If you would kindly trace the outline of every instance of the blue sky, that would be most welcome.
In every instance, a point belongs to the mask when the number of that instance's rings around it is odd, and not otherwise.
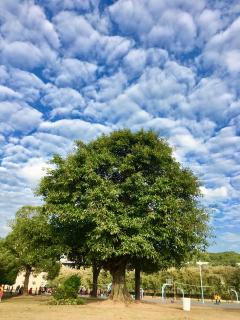
[[[240,99],[240,5],[240,1],[174,0],[120,0],[116,1],[86,0],[38,0],[33,1],[0,0],[0,209],[0,235],[5,236],[8,231],[7,221],[12,218],[19,207],[26,204],[38,204],[40,200],[33,196],[33,190],[44,173],[43,168],[54,153],[66,154],[72,149],[74,139],[89,141],[104,133],[121,128],[142,129],[153,129],[168,140],[174,151],[174,155],[183,166],[190,167],[202,182],[203,204],[212,210],[211,221],[216,236],[215,243],[210,247],[210,251],[234,250],[240,252]]]

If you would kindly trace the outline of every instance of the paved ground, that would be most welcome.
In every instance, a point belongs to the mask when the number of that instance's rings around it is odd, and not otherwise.
[[[217,306],[214,302],[206,300],[204,303],[204,304],[200,301],[195,300],[191,299],[191,304],[192,306],[207,307],[213,307],[219,309],[224,308],[235,309],[239,309],[240,311],[240,303],[234,302],[235,303],[227,302],[222,302],[218,305]],[[149,302],[162,304],[170,304],[172,303],[170,299],[165,300],[165,302],[163,303],[161,299],[159,298],[146,298],[142,301]],[[182,305],[182,300],[178,300],[173,303],[173,304]]]

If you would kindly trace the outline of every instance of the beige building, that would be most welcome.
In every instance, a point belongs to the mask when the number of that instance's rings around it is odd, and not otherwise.
[[[42,272],[38,274],[31,273],[29,280],[29,284],[28,289],[32,288],[33,293],[41,287],[43,287],[47,284],[47,280],[46,279],[47,274],[46,272]],[[16,280],[16,281],[13,287],[15,290],[18,286],[22,287],[24,283],[25,276],[25,272],[20,272],[17,277]]]
[[[33,292],[33,293],[41,287],[45,287],[43,286],[47,285],[47,274],[46,272],[36,273],[32,272],[29,279],[29,282],[28,291],[31,287]],[[15,290],[18,286],[22,287],[24,283],[25,276],[25,272],[20,272],[17,277],[15,283],[13,287]],[[62,266],[69,267],[73,267],[74,263],[73,262],[68,260],[65,256],[61,256],[63,257],[60,260]]]

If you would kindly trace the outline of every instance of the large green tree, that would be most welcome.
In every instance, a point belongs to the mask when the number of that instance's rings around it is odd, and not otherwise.
[[[37,272],[44,271],[49,272],[50,277],[55,277],[59,270],[58,263],[60,256],[61,248],[58,240],[56,237],[52,237],[51,227],[48,222],[48,218],[43,212],[41,207],[25,206],[19,209],[14,220],[12,221],[11,226],[12,230],[6,238],[5,243],[8,251],[17,263],[19,271],[24,271],[25,273],[24,289],[23,290],[24,294],[28,294],[28,285],[31,272]]]
[[[190,170],[182,168],[172,155],[172,151],[168,144],[154,133],[141,131],[133,133],[129,130],[119,130],[108,135],[104,135],[89,143],[77,142],[74,152],[63,158],[58,155],[54,156],[52,160],[54,166],[41,181],[38,192],[46,203],[45,207],[53,221],[57,219],[63,227],[62,232],[67,224],[71,224],[72,234],[81,229],[81,236],[76,238],[75,246],[102,262],[104,267],[109,270],[112,276],[112,288],[111,299],[116,300],[125,300],[129,298],[125,282],[125,271],[128,264],[134,261],[147,261],[153,265],[165,266],[174,265],[178,266],[192,254],[206,246],[208,233],[207,225],[208,215],[199,205],[198,200],[199,194],[199,182]]]

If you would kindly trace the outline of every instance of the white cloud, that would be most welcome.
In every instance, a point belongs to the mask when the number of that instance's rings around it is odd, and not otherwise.
[[[181,126],[185,126],[194,136],[199,138],[203,140],[204,141],[206,141],[214,135],[216,127],[217,127],[216,123],[212,120],[205,118],[199,120],[195,119],[189,119],[185,118],[181,120]]]
[[[33,108],[25,104],[21,104],[14,102],[9,102],[5,101],[7,102],[0,102],[0,121],[4,122],[9,125],[12,130],[18,130],[26,133],[34,129],[39,125],[42,120],[42,115],[40,112]]]
[[[34,129],[41,123],[42,119],[42,114],[38,111],[36,109],[30,108],[21,108],[14,114],[10,117],[10,121],[15,130],[18,130],[24,132],[28,132]]]
[[[95,80],[96,78],[97,65],[76,59],[64,59],[58,64],[56,74],[56,78],[55,82],[57,86],[71,86],[79,88],[80,87],[84,85],[89,84]]]
[[[41,67],[45,64],[50,64],[55,60],[57,55],[56,50],[58,50],[60,43],[56,32],[52,23],[48,21],[41,7],[36,5],[31,1],[14,1],[2,0],[0,5],[1,17],[1,25],[0,36],[2,35],[3,39],[0,46],[1,58],[2,63],[17,67],[22,69],[26,69],[30,70]]]
[[[125,35],[134,34],[141,42],[150,47],[155,46],[153,47],[167,48],[168,50],[176,52],[181,51],[188,51],[192,49],[194,45],[196,37],[196,26],[192,15],[200,11],[203,7],[204,2],[199,1],[199,6],[196,6],[188,1],[178,1],[169,3],[169,1],[163,1],[159,2],[154,0],[150,1],[126,0],[128,1],[120,0],[113,4],[109,9],[111,17]]]
[[[73,10],[75,9],[84,11],[88,11],[92,8],[91,7],[95,5],[97,7],[98,4],[100,0],[50,0],[52,1],[46,0],[42,0],[41,2],[55,13],[56,12],[64,10]]]
[[[97,2],[99,1],[100,3],[100,0],[91,0],[92,2],[92,6],[91,4],[92,9],[95,5],[96,7],[97,8],[93,10],[85,15],[85,16],[94,29],[103,34],[108,35],[111,33],[111,20],[109,14],[107,14],[107,10],[104,9],[104,6],[107,7],[107,3],[104,4],[102,1],[100,6],[98,6]]]
[[[52,108],[51,115],[51,116],[62,115],[69,115],[71,114],[80,115],[84,107],[85,103],[83,98],[81,94],[77,91],[71,88],[59,88],[51,85],[47,85],[44,94],[43,98],[41,100],[44,105],[48,108]]]
[[[213,245],[211,247],[209,251],[211,252],[215,252],[232,251],[239,252],[240,241],[239,237],[239,233],[235,231],[231,231],[233,226],[231,224],[225,225],[225,223],[223,224],[217,228],[218,233]],[[226,233],[226,230],[230,230],[228,231]]]
[[[109,133],[112,129],[108,127],[100,124],[87,122],[79,119],[63,119],[65,120],[61,120],[53,122],[43,122],[40,126],[40,130],[44,132],[60,135],[73,140],[80,139],[78,140],[88,141],[92,139],[97,137],[99,135],[105,133]]]
[[[59,41],[58,36],[55,30],[53,25],[46,17],[43,10],[40,6],[34,5],[32,1],[5,0],[1,0],[1,13],[3,17],[3,23],[1,27],[1,31],[4,36],[9,42],[22,41],[30,42],[41,47],[48,45],[56,50],[59,46]]]
[[[65,154],[71,151],[71,150],[73,146],[73,141],[66,138],[62,136],[51,134],[43,132],[37,132],[31,135],[25,136],[21,139],[19,143],[26,149],[30,152],[32,157],[40,158],[41,157],[49,158],[53,154]],[[30,158],[29,155],[28,158]]]
[[[61,42],[68,47],[68,51],[70,49],[73,54],[77,49],[82,50],[82,53],[86,52],[96,41],[99,35],[92,27],[88,21],[82,16],[72,12],[68,11],[61,11],[58,15],[54,17],[54,22],[59,33],[61,37]],[[83,45],[83,41],[86,41],[85,45]],[[82,43],[82,48],[80,47]]]
[[[114,3],[109,9],[112,18],[118,25],[121,31],[127,34],[138,34],[149,32],[153,24],[153,19],[151,15],[146,8],[143,1],[135,1],[129,0],[123,1],[121,0]]]
[[[225,186],[221,186],[221,187],[213,189],[211,188],[201,187],[201,191],[203,194],[206,200],[213,203],[227,197],[228,195],[228,191],[226,187]]]
[[[42,80],[38,78],[35,74],[25,71],[13,68],[10,68],[9,73],[9,77],[7,81],[8,85],[20,94],[23,98],[23,100],[31,103],[39,99],[41,92],[45,86],[45,85]]]
[[[191,88],[195,85],[196,79],[196,75],[192,69],[183,65],[180,64],[175,61],[168,60],[165,65],[164,67],[165,71],[168,75],[174,76],[178,81],[178,82],[182,82],[186,84]]]
[[[169,70],[162,69],[156,68],[150,68],[145,70],[145,71],[137,83],[128,88],[126,93],[133,101],[141,106],[153,115],[156,116],[163,116],[167,113],[171,114],[176,112],[181,104],[185,102],[185,94],[187,93],[188,87],[184,81],[177,81],[176,76]]]
[[[75,57],[90,61],[96,61],[104,62],[108,64],[112,64],[125,55],[130,49],[132,45],[132,41],[129,40],[120,36],[108,36],[100,33],[92,27],[92,25],[82,16],[72,12],[61,12],[54,18],[54,22],[59,33],[65,49],[64,50],[67,57]]]
[[[8,221],[14,218],[15,213],[21,206],[26,205],[40,205],[40,200],[34,197],[31,188],[25,185],[22,185],[17,187],[12,185],[8,185],[0,182],[1,191],[0,198],[0,232],[1,236],[5,236],[10,231],[8,227]],[[13,183],[17,180],[11,175],[9,178],[10,182]]]
[[[240,50],[239,50],[233,49],[235,50],[230,50],[226,52],[223,56],[223,57],[230,72],[239,72],[240,70]]]
[[[186,128],[182,127],[176,127],[171,129],[171,135],[169,139],[170,143],[175,146],[177,150],[181,151],[182,148],[185,155],[188,152],[194,152],[201,153],[206,151],[203,142],[199,139],[194,137]]]
[[[18,93],[13,90],[12,89],[5,86],[0,85],[0,100],[11,99],[20,98],[22,97],[21,94]]]
[[[225,148],[232,145],[232,146],[237,143],[239,138],[240,138],[236,133],[236,127],[233,125],[229,126],[226,126],[222,128],[218,131],[218,134],[211,138],[210,142],[213,148],[214,146],[214,145],[219,148]]]
[[[240,45],[238,40],[238,36],[240,31],[240,18],[238,17],[227,29],[218,33],[211,38],[208,42],[203,52],[202,58],[203,62],[207,67],[210,66],[220,67],[220,68],[224,67],[230,72],[240,72],[239,56],[240,58]]]
[[[123,62],[123,66],[127,74],[130,74],[130,77],[134,77],[139,76],[142,72],[145,66],[147,57],[145,50],[141,49],[133,49],[124,57]]]
[[[235,176],[231,177],[230,182],[234,189],[237,189],[235,190],[240,191],[240,172],[237,172]]]
[[[162,67],[164,64],[169,58],[168,51],[162,49],[156,48],[149,48],[147,51],[147,65],[149,65],[153,67]]]
[[[156,25],[155,24],[146,38],[147,43],[151,46],[156,46],[168,48],[171,51],[176,51],[174,52],[183,51],[188,51],[193,48],[196,36],[196,27],[193,19],[191,15],[187,12],[180,10],[173,9],[164,11],[160,19]]]
[[[228,109],[235,98],[235,94],[228,87],[226,83],[219,78],[211,77],[209,78],[202,78],[196,87],[192,91],[189,96],[189,105],[183,106],[183,112],[195,117],[196,113],[202,118],[214,119],[216,121],[221,121],[226,118]]]
[[[8,231],[1,228],[7,225],[6,220],[13,218],[15,212],[23,205],[34,205],[39,204],[39,199],[34,198],[32,190],[29,184],[24,183],[24,181],[18,177],[17,173],[20,167],[16,162],[14,166],[14,164],[5,167],[0,165],[0,186],[1,190],[0,197],[0,226],[1,224],[0,233],[1,235],[5,235]]]
[[[84,112],[85,115],[92,117],[95,119],[101,119],[101,121],[106,123],[113,124],[117,127],[121,127],[132,126],[149,120],[152,118],[147,111],[141,109],[139,105],[135,102],[125,93],[119,95],[114,99],[106,103],[94,102],[90,102]]]
[[[133,45],[133,42],[128,39],[124,38],[120,36],[112,36],[110,37],[106,36],[101,39],[100,40],[100,44],[99,48],[100,52],[100,59],[105,59],[106,63],[110,65],[115,62],[119,63],[118,59],[119,60],[125,56],[129,51]]]
[[[104,76],[99,79],[94,85],[87,86],[87,87],[83,89],[84,96],[88,97],[90,99],[94,99],[101,102],[109,101],[116,98],[119,95],[124,91],[128,84],[127,75],[120,70],[121,71],[117,72],[110,76]]]
[[[50,168],[50,166],[44,159],[40,158],[31,158],[28,162],[25,163],[18,169],[17,173],[20,178],[22,178],[31,185],[37,185],[42,177],[46,174],[46,169]]]
[[[8,78],[7,68],[5,66],[1,65],[0,66],[0,81],[3,85]]]
[[[220,30],[223,28],[223,22],[221,19],[221,12],[218,10],[204,9],[201,13],[197,18],[197,23],[199,31],[199,36],[198,40],[203,42],[203,43],[207,41]],[[200,41],[199,45],[203,44]]]
[[[2,83],[1,90],[1,99],[8,100],[8,99],[12,100],[13,99],[20,100],[24,102],[33,102],[37,100],[40,96],[41,91],[45,86],[42,80],[38,78],[35,74],[22,70],[10,67],[2,69],[3,72],[1,77],[1,68],[0,71],[0,83]]]
[[[5,137],[4,136],[0,134],[0,147],[5,141]]]
[[[10,43],[5,43],[2,49],[1,55],[2,57],[1,59],[2,63],[16,67],[20,68],[33,69],[37,67],[40,67],[43,63],[43,57],[41,52],[40,49],[35,46],[29,42],[17,41]]]
[[[230,242],[236,243],[236,248],[238,248],[240,243],[240,234],[238,233],[229,232],[225,232],[222,236],[222,237],[225,241]]]

